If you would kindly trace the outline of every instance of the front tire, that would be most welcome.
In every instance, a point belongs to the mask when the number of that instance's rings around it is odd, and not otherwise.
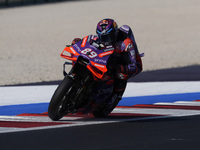
[[[67,101],[67,97],[66,99],[67,94],[72,87],[74,83],[74,80],[73,79],[66,76],[61,83],[57,88],[53,95],[51,100],[49,104],[48,110],[48,114],[49,118],[53,120],[53,121],[57,121],[63,117],[63,116],[67,114],[66,113],[62,111],[62,109],[66,103],[65,101]]]

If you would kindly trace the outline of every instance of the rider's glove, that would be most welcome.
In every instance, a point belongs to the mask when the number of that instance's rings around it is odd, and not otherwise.
[[[128,67],[129,73],[134,73],[136,70],[136,65],[134,64],[130,64],[126,67]]]
[[[127,66],[120,65],[116,67],[116,77],[123,80],[127,80],[127,79],[131,76],[129,75],[134,73],[136,69],[136,65],[134,64],[130,64]]]
[[[71,44],[72,45],[76,44],[75,43],[80,41],[82,39],[78,38],[74,38],[74,39]]]

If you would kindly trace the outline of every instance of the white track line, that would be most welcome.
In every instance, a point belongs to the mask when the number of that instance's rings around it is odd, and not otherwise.
[[[131,108],[127,109],[123,108],[117,108],[112,112],[115,113],[131,113],[146,114],[162,115],[177,116],[185,116],[196,115],[200,115],[200,110],[194,110],[178,109],[162,109],[164,108],[160,109],[146,108]]]
[[[200,102],[190,101],[176,101],[178,102],[170,103],[165,103],[161,102],[157,103],[154,103],[154,105],[167,105],[180,106],[200,106]]]

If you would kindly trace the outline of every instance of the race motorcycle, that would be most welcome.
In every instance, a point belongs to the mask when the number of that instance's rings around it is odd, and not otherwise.
[[[68,60],[72,61],[72,63],[68,62],[64,62],[63,69],[64,79],[59,85],[53,95],[49,104],[48,111],[48,115],[53,121],[57,121],[66,115],[70,113],[75,113],[79,112],[84,113],[92,113],[96,117],[106,117],[117,105],[119,101],[117,100],[114,102],[110,103],[106,100],[110,98],[113,91],[114,82],[113,77],[113,68],[110,64],[110,58],[114,52],[114,46],[103,46],[94,42],[91,42],[91,37],[86,35],[81,41],[77,42],[73,45],[67,46],[65,48],[62,52],[60,56]],[[65,65],[69,65],[71,63],[72,67],[68,74],[65,70]]]

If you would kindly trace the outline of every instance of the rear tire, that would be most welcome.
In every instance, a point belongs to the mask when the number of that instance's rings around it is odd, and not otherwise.
[[[65,115],[61,110],[63,106],[65,103],[66,97],[68,92],[71,88],[74,83],[74,80],[71,78],[67,77],[66,76],[57,88],[53,95],[51,100],[49,104],[48,110],[48,114],[49,118],[50,118],[54,121],[58,121],[60,119]]]
[[[92,113],[95,117],[99,118],[103,118],[108,116],[113,110],[117,105],[119,102],[119,100],[116,101],[111,105],[106,104],[108,105],[105,104],[105,106],[102,106],[93,111]]]

